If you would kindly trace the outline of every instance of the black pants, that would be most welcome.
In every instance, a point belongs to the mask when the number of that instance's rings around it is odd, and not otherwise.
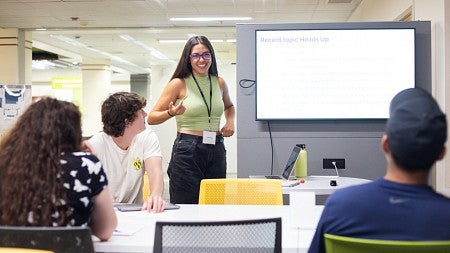
[[[188,134],[178,133],[173,145],[171,158],[168,169],[169,183],[170,202],[180,204],[197,204],[199,196],[200,180],[210,178],[226,178],[226,152],[224,144],[224,139],[222,135],[217,136],[215,145],[207,144],[202,144],[202,137]]]

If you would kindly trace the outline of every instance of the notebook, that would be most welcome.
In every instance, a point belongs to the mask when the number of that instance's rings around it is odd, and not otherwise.
[[[300,145],[301,144],[296,144],[298,145],[295,145],[290,155],[284,170],[283,171],[281,175],[266,175],[263,177],[270,179],[278,179],[289,180],[289,178],[291,174],[298,157],[300,150],[301,150]]]

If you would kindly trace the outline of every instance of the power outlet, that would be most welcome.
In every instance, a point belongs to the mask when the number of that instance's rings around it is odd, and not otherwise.
[[[323,161],[323,169],[335,169],[334,164],[333,166],[332,162],[336,162],[336,165],[337,169],[345,169],[345,159],[341,158],[324,158]]]

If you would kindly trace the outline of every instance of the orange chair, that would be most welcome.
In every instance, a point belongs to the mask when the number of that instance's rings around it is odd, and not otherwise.
[[[151,193],[150,190],[149,186],[149,182],[147,172],[145,172],[143,178],[143,186],[142,190],[143,194],[143,201],[146,202]]]
[[[271,179],[263,179],[235,178],[233,179],[205,179],[200,182],[199,204],[219,204],[242,205],[283,205],[282,188],[281,180]]]

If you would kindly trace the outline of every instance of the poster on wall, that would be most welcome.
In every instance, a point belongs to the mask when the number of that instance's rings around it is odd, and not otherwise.
[[[26,108],[31,103],[32,99],[31,89],[31,85],[21,85],[17,84],[13,85],[8,85],[0,84],[0,140],[4,133],[10,128],[11,128],[18,118]]]
[[[81,111],[82,99],[82,77],[52,77],[52,89],[56,98],[67,101],[72,102],[78,106]]]

